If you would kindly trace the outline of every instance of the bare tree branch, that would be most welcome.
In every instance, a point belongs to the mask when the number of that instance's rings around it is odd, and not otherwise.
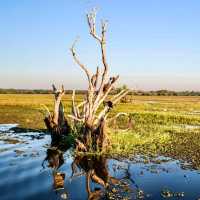
[[[113,100],[113,104],[119,103],[117,102],[120,100],[130,92],[131,91],[127,90],[126,91],[119,96],[118,96]]]
[[[73,90],[72,97],[72,113],[76,118],[77,116],[77,112],[75,104],[75,90]]]
[[[86,103],[86,100],[84,100],[84,101],[77,105],[77,109],[78,108],[80,107],[85,105],[84,104]]]
[[[97,67],[96,72],[92,77],[91,80],[93,86],[96,91],[96,89],[98,84],[99,76],[100,70],[99,72],[99,67]]]
[[[104,109],[100,112],[97,119],[98,119],[99,122],[101,120],[99,119],[103,119],[102,118],[107,116],[105,115],[109,112],[110,108],[107,104]],[[114,105],[118,103],[118,101],[126,95],[128,94],[129,90],[126,91],[119,96],[116,97],[118,98],[113,99],[112,104]]]
[[[94,104],[94,107],[93,112],[95,113],[99,107],[103,102],[106,98],[110,92],[112,90],[115,83],[119,78],[119,76],[115,76],[117,77],[112,78],[112,80],[109,84],[107,89],[104,94],[103,91],[101,95],[102,96],[98,95]]]
[[[90,33],[94,38],[100,42],[101,42],[101,38],[96,34],[96,9],[94,9],[89,13],[87,15],[87,20],[90,31]]]
[[[71,48],[70,49],[75,62],[81,67],[86,74],[86,75],[88,79],[89,84],[91,87],[91,77],[90,73],[86,67],[81,63],[76,55],[75,49],[75,45],[77,41],[78,40],[75,40]]]
[[[69,114],[66,116],[72,119],[77,121],[82,122],[84,121],[84,119],[75,117],[74,115],[69,115]]]
[[[48,108],[45,104],[41,104],[42,108],[43,106],[44,108],[47,112],[47,117],[52,117],[50,112]]]
[[[95,101],[95,104],[97,104],[100,99],[100,98],[102,95],[103,87],[106,81],[108,72],[108,65],[106,59],[106,48],[105,50],[106,38],[105,40],[106,27],[107,23],[104,21],[102,21],[101,31],[102,33],[101,37],[97,36],[96,31],[96,9],[94,9],[88,14],[87,15],[87,19],[90,31],[90,34],[100,43],[101,49],[102,60],[104,67],[104,69],[101,81],[100,87],[98,92],[97,97]]]
[[[112,97],[111,100],[112,101],[117,98],[125,92],[127,90],[123,90],[121,91],[117,94]]]

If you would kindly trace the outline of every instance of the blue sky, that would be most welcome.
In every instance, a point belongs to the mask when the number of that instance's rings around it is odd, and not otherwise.
[[[107,55],[111,74],[120,74],[120,84],[127,84],[130,88],[150,90],[155,89],[192,90],[200,90],[200,27],[199,23],[200,15],[200,1],[196,0],[127,0],[33,0],[1,0],[0,6],[0,88],[50,88],[52,82],[59,84],[64,84],[66,89],[70,89],[74,88],[81,89],[86,88],[87,83],[84,74],[74,63],[70,54],[69,49],[75,38],[80,35],[79,43],[77,45],[77,50],[83,63],[87,65],[90,70],[95,70],[96,66],[101,64],[98,47],[96,41],[89,36],[85,15],[87,11],[94,7],[99,9],[97,20],[107,19],[109,23],[107,35],[108,46],[107,49]]]

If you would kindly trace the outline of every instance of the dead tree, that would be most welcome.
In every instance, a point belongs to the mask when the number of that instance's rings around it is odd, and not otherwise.
[[[84,64],[80,61],[75,49],[76,40],[73,44],[70,50],[74,60],[80,67],[84,72],[87,78],[88,85],[88,89],[84,101],[77,105],[76,106],[75,99],[75,91],[73,91],[72,98],[72,113],[66,116],[72,120],[72,129],[78,131],[78,136],[75,141],[77,150],[81,151],[100,150],[104,150],[109,143],[108,135],[107,135],[105,127],[106,121],[108,114],[113,107],[129,92],[127,89],[123,90],[116,95],[109,99],[108,98],[109,93],[111,92],[115,84],[119,78],[119,75],[115,76],[109,76],[109,67],[107,62],[106,53],[106,37],[107,25],[106,21],[102,21],[101,26],[101,33],[99,36],[96,31],[96,11],[92,10],[87,16],[87,20],[89,28],[90,35],[95,39],[99,46],[101,50],[102,70],[97,66],[96,71],[93,75]],[[55,96],[55,104],[53,116],[49,113],[45,119],[45,123],[48,129],[55,135],[66,134],[69,130],[69,125],[67,121],[64,116],[64,112],[63,107],[61,100],[64,94],[64,88],[57,90],[53,85],[53,89]]]
[[[101,73],[99,67],[97,67],[95,74],[91,74],[87,67],[80,61],[78,56],[75,50],[75,45],[77,41],[75,41],[70,49],[74,60],[80,67],[85,73],[88,83],[88,88],[85,100],[80,104],[76,106],[74,100],[75,102],[75,92],[73,93],[72,102],[73,110],[72,115],[67,115],[74,120],[74,124],[76,127],[76,123],[82,123],[82,133],[81,141],[77,141],[77,144],[83,146],[82,149],[86,150],[93,149],[93,150],[100,149],[102,150],[108,143],[108,137],[105,130],[105,123],[109,112],[116,103],[128,93],[128,90],[123,90],[108,101],[106,102],[108,96],[112,89],[113,89],[114,85],[119,78],[118,76],[109,77],[109,67],[107,62],[106,53],[106,40],[107,22],[102,20],[101,27],[101,33],[99,36],[96,31],[96,11],[92,10],[87,16],[87,20],[89,28],[90,35],[94,38],[99,45],[101,50],[101,58],[103,66],[102,72]]]
[[[61,100],[65,92],[63,87],[59,90],[56,89],[55,85],[52,85],[53,89],[54,96],[55,100],[54,105],[54,109],[53,114],[50,113],[47,107],[46,108],[48,114],[47,115],[44,120],[46,126],[49,132],[51,132],[53,138],[51,139],[55,141],[56,137],[59,137],[59,135],[65,135],[69,133],[70,131],[70,127],[67,120],[64,115],[64,108],[62,103]]]

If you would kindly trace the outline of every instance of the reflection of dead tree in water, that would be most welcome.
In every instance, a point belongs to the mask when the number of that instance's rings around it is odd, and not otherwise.
[[[72,173],[72,178],[83,174],[83,173],[78,174],[78,170],[79,170],[83,171],[86,177],[86,190],[88,194],[88,198],[89,200],[96,199],[94,200],[101,199],[105,194],[104,190],[96,187],[94,191],[91,190],[90,185],[91,181],[100,185],[105,189],[108,188],[110,183],[114,184],[119,183],[119,180],[109,175],[107,163],[107,158],[106,158],[102,156],[76,156],[72,164],[71,163]]]
[[[48,148],[46,154],[46,156],[42,164],[42,165],[44,169],[44,164],[47,160],[48,164],[48,167],[52,168],[53,170],[57,170],[60,166],[64,164],[64,161],[63,152],[66,152],[71,146],[67,144],[63,144],[64,142],[64,138],[51,137],[51,148]]]
[[[112,189],[117,185],[119,186],[122,182],[119,180],[109,175],[108,163],[108,159],[102,155],[100,156],[95,155],[91,156],[87,156],[75,155],[75,157],[71,165],[72,171],[71,178],[69,176],[70,180],[78,176],[82,176],[84,175],[86,179],[86,190],[88,194],[88,198],[89,200],[96,199],[105,199]],[[43,162],[43,166],[44,166],[44,162],[48,161],[48,167],[53,168],[52,173],[54,184],[54,188],[55,190],[64,189],[64,187],[65,173],[61,172],[60,172],[59,168],[63,165],[64,161],[63,153],[64,149],[62,151],[58,148],[54,146],[54,147],[48,149],[47,152],[46,157]],[[99,184],[101,187],[99,188],[95,188],[93,191],[91,188],[91,182]],[[115,190],[115,195],[117,195],[117,190]],[[119,198],[122,199],[124,198]]]
[[[54,147],[53,148],[47,149],[47,152],[46,157],[43,162],[42,165],[44,168],[44,164],[47,160],[48,164],[48,168],[49,167],[53,169],[52,173],[54,184],[54,189],[56,190],[60,189],[64,189],[64,187],[65,173],[59,172],[58,168],[59,169],[62,164],[63,166],[64,161],[63,154],[60,150]]]
[[[102,72],[98,66],[96,69],[96,71],[93,75],[87,68],[79,59],[75,49],[75,45],[77,41],[75,41],[70,50],[74,60],[77,65],[84,71],[87,78],[88,84],[88,89],[84,101],[77,105],[76,106],[75,99],[75,91],[73,92],[72,99],[72,113],[67,117],[72,119],[72,130],[79,130],[79,136],[76,140],[76,146],[79,151],[103,150],[109,145],[109,141],[107,133],[105,127],[108,115],[111,110],[129,91],[126,89],[121,91],[117,94],[108,99],[108,95],[113,89],[115,84],[119,78],[119,76],[113,76],[109,77],[109,68],[106,55],[106,40],[107,22],[102,20],[100,35],[97,34],[96,29],[96,11],[94,10],[87,15],[87,19],[89,28],[90,35],[96,40],[99,45],[101,52],[101,58],[103,67]],[[62,107],[61,99],[64,94],[64,87],[59,92],[53,85],[53,89],[55,94],[55,106],[53,115],[49,114],[45,119],[45,123],[48,129],[55,135],[65,134],[69,133],[69,126],[67,121],[64,116],[63,105]]]
[[[51,169],[57,170],[64,162],[63,154],[59,149],[55,148],[50,148],[48,149],[47,150],[46,157],[43,162],[42,165],[44,168],[44,162],[47,161],[48,163],[48,167],[53,168]]]

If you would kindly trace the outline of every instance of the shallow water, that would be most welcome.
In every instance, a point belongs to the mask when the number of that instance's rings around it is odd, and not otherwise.
[[[147,199],[152,200],[167,199],[174,199],[197,200],[200,196],[199,183],[200,185],[200,171],[189,169],[186,165],[179,161],[168,158],[162,157],[153,160],[139,156],[129,160],[118,160],[101,157],[83,157],[75,156],[68,150],[63,153],[55,148],[51,148],[51,137],[42,133],[15,133],[8,129],[16,125],[0,125],[0,199],[3,200],[43,199],[41,200],[62,199],[71,199],[75,200],[84,199],[111,199]],[[105,182],[109,183],[104,186]]]

